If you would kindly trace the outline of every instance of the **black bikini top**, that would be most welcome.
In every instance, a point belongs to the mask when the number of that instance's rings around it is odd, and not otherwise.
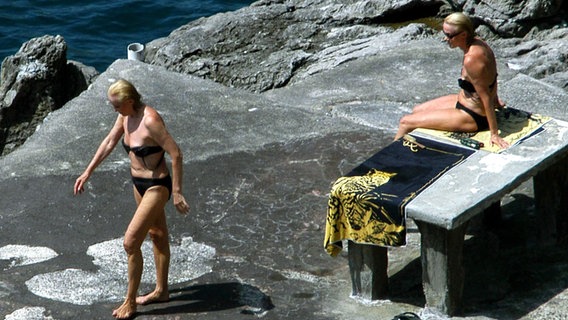
[[[164,151],[164,149],[160,146],[145,146],[131,147],[125,143],[124,139],[123,138],[122,143],[122,144],[126,152],[129,153],[132,151],[137,157],[141,158],[144,163],[144,164],[148,169],[148,167],[144,158],[149,155],[159,153]],[[160,165],[163,160],[164,156],[162,153],[162,157],[156,166],[156,168]]]
[[[122,143],[122,144],[126,152],[128,153],[131,151],[138,157],[139,157],[143,158],[149,155],[157,153],[164,151],[162,147],[160,146],[145,146],[131,147],[125,143],[124,139],[123,138]]]
[[[460,88],[471,93],[476,93],[475,87],[474,87],[472,83],[467,80],[460,78],[458,80],[458,84]],[[495,86],[497,82],[497,74],[492,84],[488,86],[491,91]]]

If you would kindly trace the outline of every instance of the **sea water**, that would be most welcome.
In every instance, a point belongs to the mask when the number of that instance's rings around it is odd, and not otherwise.
[[[4,0],[0,2],[0,59],[15,54],[24,43],[32,38],[47,35],[61,35],[68,45],[67,60],[76,60],[86,65],[95,67],[99,72],[105,71],[108,66],[117,59],[126,57],[128,43],[138,42],[144,43],[166,36],[175,29],[201,17],[206,17],[217,13],[237,10],[255,1],[249,0],[120,0],[113,1],[103,0],[13,0],[9,1]]]

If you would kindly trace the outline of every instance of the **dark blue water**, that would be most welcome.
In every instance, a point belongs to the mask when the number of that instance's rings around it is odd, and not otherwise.
[[[82,0],[0,0],[0,59],[16,53],[24,42],[32,38],[48,34],[63,36],[67,43],[68,49],[67,58],[95,67],[101,73],[117,58],[126,58],[126,48],[129,43],[136,42],[145,43],[158,38],[166,36],[173,30],[198,18],[209,16],[220,12],[233,11],[255,2],[250,0]]]

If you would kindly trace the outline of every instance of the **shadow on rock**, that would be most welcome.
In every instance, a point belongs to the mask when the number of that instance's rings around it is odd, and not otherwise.
[[[518,319],[530,315],[538,317],[539,312],[548,312],[544,310],[537,310],[566,289],[568,280],[567,264],[568,266],[568,256],[564,245],[539,243],[537,226],[539,217],[535,211],[534,198],[518,193],[510,195],[511,201],[501,207],[501,216],[489,220],[480,218],[477,225],[473,221],[470,232],[473,237],[466,241],[464,248],[465,281],[464,294],[464,313],[470,315],[481,315],[503,319]],[[502,308],[491,309],[495,304],[499,304]],[[505,306],[514,306],[514,308],[503,308]]]
[[[141,315],[159,315],[183,313],[197,313],[226,310],[243,307],[241,314],[261,314],[274,308],[270,297],[254,286],[235,282],[228,283],[220,283],[189,286],[184,288],[174,289],[170,290],[171,297],[167,307],[138,313]]]

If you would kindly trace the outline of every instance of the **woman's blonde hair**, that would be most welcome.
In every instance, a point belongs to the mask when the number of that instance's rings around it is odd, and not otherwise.
[[[471,20],[468,16],[461,12],[456,12],[449,15],[444,19],[444,23],[455,26],[457,32],[467,32],[467,42],[470,43],[472,42],[475,36],[475,32],[473,24]]]
[[[126,100],[131,99],[134,101],[133,107],[136,109],[142,108],[143,104],[141,100],[141,96],[134,86],[134,85],[127,81],[123,79],[119,79],[110,86],[108,90],[108,95],[116,97],[118,101],[122,103]]]

